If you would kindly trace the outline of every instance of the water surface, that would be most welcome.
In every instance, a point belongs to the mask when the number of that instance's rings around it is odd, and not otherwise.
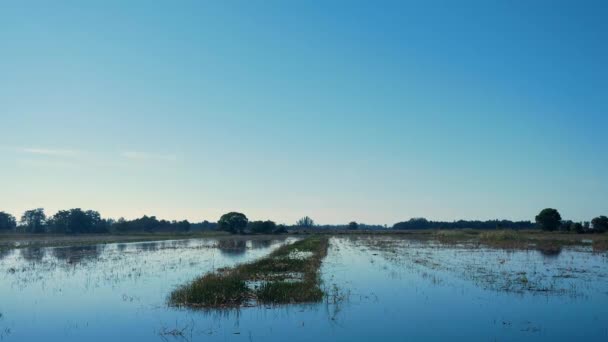
[[[293,238],[274,240],[226,240],[202,239],[55,248],[29,248],[0,252],[0,339],[8,341],[228,341],[308,341],[312,340],[367,341],[375,339],[395,340],[568,341],[584,338],[589,341],[608,341],[608,257],[583,248],[571,248],[544,254],[537,251],[510,251],[469,246],[446,246],[426,241],[411,241],[401,237],[377,236],[331,238],[329,253],[322,266],[323,285],[328,295],[323,303],[303,305],[200,311],[167,307],[166,299],[172,289],[206,272],[262,257],[284,243],[292,242]]]

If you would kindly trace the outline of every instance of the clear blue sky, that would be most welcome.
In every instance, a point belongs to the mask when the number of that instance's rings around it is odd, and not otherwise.
[[[417,216],[444,220],[479,218],[532,219],[542,207],[556,207],[566,219],[588,220],[608,210],[608,1],[139,1],[1,1],[0,14],[0,209],[18,215],[25,209],[44,207],[48,212],[76,207],[99,210],[103,216],[132,218],[146,214],[168,219],[215,220],[229,210],[241,210],[251,218],[290,223],[307,214],[320,223],[361,222],[387,224]]]

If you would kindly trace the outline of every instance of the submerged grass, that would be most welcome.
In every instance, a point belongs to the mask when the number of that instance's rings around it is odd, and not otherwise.
[[[225,268],[203,276],[175,290],[170,296],[169,301],[170,305],[207,308],[248,306],[258,304],[276,304],[317,302],[322,300],[323,292],[320,287],[319,269],[323,258],[327,255],[328,241],[326,237],[313,236],[279,248],[266,257],[256,261],[231,268]],[[299,258],[298,255],[307,255]]]

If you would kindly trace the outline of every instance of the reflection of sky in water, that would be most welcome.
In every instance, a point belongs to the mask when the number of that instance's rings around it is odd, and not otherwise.
[[[324,284],[330,296],[321,304],[206,312],[168,308],[164,301],[172,289],[212,269],[250,260],[266,255],[284,241],[196,240],[116,244],[82,247],[25,249],[1,252],[0,257],[0,333],[5,341],[91,341],[126,340],[130,341],[183,340],[170,335],[160,336],[159,332],[183,329],[183,334],[195,341],[241,340],[246,341],[301,341],[320,340],[365,341],[374,339],[399,340],[471,340],[566,341],[584,337],[588,340],[608,341],[608,262],[606,255],[567,249],[556,255],[547,256],[535,251],[521,252],[460,247],[448,248],[429,243],[379,237],[372,239],[334,238],[322,268]]]

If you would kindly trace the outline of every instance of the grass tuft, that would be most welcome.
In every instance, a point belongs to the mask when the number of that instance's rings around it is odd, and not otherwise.
[[[175,303],[181,303],[184,305],[194,305],[201,304],[205,306],[232,306],[241,304],[247,297],[247,293],[248,289],[245,282],[235,274],[228,274],[212,273],[204,276],[195,281],[180,288],[172,293],[170,298],[170,302]]]
[[[309,282],[295,282],[279,281],[264,283],[256,292],[257,298],[260,303],[269,303],[273,304],[290,303],[317,302],[322,301],[324,293],[318,286]]]

